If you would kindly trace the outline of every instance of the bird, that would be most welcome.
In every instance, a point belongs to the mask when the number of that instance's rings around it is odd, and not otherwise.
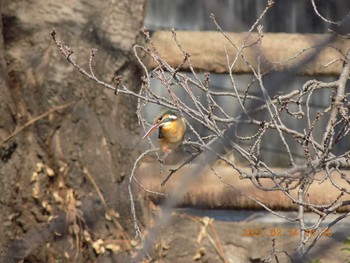
[[[144,139],[152,133],[158,128],[158,141],[160,148],[160,150],[163,155],[163,159],[165,159],[167,155],[180,146],[184,138],[186,130],[186,126],[185,119],[178,114],[174,110],[167,109],[160,112],[154,120],[152,125],[142,138]]]

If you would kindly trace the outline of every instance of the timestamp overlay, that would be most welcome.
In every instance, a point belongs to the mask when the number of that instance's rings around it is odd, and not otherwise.
[[[258,236],[265,237],[284,237],[289,238],[294,237],[298,238],[300,235],[300,229],[297,227],[283,228],[285,227],[273,227],[269,228],[242,228],[241,235],[243,237],[260,237]],[[330,237],[334,234],[333,233],[332,228],[321,228],[316,230],[312,229],[308,230],[309,229],[305,230],[305,236],[315,237],[321,233],[321,236]]]

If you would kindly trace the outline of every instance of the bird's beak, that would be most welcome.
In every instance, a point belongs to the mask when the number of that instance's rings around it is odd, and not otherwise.
[[[159,127],[159,124],[155,124],[150,127],[150,128],[143,137],[143,139],[150,135],[151,133]]]

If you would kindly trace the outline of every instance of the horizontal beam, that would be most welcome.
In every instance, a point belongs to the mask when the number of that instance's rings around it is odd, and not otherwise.
[[[231,63],[234,59],[237,51],[221,33],[208,31],[177,31],[176,35],[179,42],[185,51],[189,53],[192,65],[195,70],[216,73],[228,73],[227,60],[225,52],[225,46]],[[279,70],[284,70],[291,67],[315,51],[314,47],[325,41],[330,36],[326,34],[297,34],[275,33],[266,33],[262,39],[262,55],[263,69],[264,71],[272,69]],[[341,57],[340,53],[335,49],[325,45],[318,53],[316,58],[308,64],[301,67],[298,74],[303,75],[339,75],[342,66],[342,62],[338,61],[327,66],[325,66],[331,62]],[[169,31],[158,31],[153,33],[152,39],[162,58],[174,68],[178,67],[183,61],[184,57]],[[243,54],[249,63],[256,68],[258,51],[257,44],[243,50]],[[329,44],[344,53],[350,48],[350,40],[338,38]],[[233,69],[233,73],[252,73],[248,65],[239,57],[238,61]],[[239,48],[247,36],[247,33],[227,33],[228,36]],[[252,33],[247,42],[248,45],[254,43],[258,38],[257,33]],[[153,61],[148,61],[148,66],[152,69],[158,65]],[[187,62],[181,69],[185,71],[189,71],[189,65]],[[289,60],[302,51],[308,49],[308,50],[298,55],[295,59]],[[274,62],[280,62],[288,60],[288,62],[280,63],[271,63]]]
[[[195,207],[215,209],[263,209],[256,202],[244,196],[247,195],[254,197],[270,208],[276,210],[287,210],[296,211],[297,207],[282,191],[266,191],[257,189],[249,179],[241,180],[237,171],[233,170],[229,165],[218,165],[214,167],[216,174],[220,175],[223,181],[219,179],[211,169],[205,169],[188,188],[184,196],[177,206],[182,207]],[[164,172],[160,173],[159,163],[142,163],[140,166],[136,176],[141,183],[146,189],[162,193],[171,193],[175,186],[179,181],[184,179],[183,176],[196,169],[196,164],[192,164],[183,168],[173,175],[165,185],[161,187],[161,182],[167,174],[167,169],[175,167],[164,166]],[[338,198],[340,191],[333,186],[328,179],[320,185],[318,181],[310,186],[308,194],[310,203],[314,204],[325,205],[331,203]],[[339,177],[334,176],[333,181],[340,187],[350,190],[349,184],[344,180]],[[145,193],[151,200],[157,203],[161,201],[162,196]],[[261,184],[267,187],[272,187],[273,183],[267,179],[260,179]],[[320,179],[325,178],[325,173],[320,172],[314,177]],[[291,195],[297,199],[297,189],[290,191]],[[350,171],[342,171],[346,178],[350,178]],[[336,212],[343,211],[350,211],[350,207],[343,207]],[[222,182],[224,181],[235,187],[238,191]],[[337,201],[345,200],[349,197],[346,195]],[[241,169],[248,171],[248,168]],[[272,169],[276,171],[279,169]]]

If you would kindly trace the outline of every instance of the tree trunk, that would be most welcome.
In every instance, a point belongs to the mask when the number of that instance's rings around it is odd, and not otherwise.
[[[122,75],[124,83],[133,91],[139,88],[141,72],[137,63],[133,58],[132,46],[140,42],[139,29],[143,25],[145,0],[93,1],[80,0],[68,1],[39,0],[35,1],[2,1],[1,7],[2,21],[0,25],[0,115],[0,135],[3,139],[28,122],[33,122],[1,146],[0,157],[0,207],[0,233],[4,233],[0,241],[0,249],[3,253],[4,261],[17,261],[26,257],[29,262],[45,262],[56,255],[77,258],[82,262],[93,253],[77,253],[79,246],[73,252],[68,249],[71,240],[79,241],[77,231],[83,230],[83,225],[97,237],[105,237],[111,234],[120,238],[126,238],[131,225],[130,202],[126,195],[127,185],[126,178],[137,155],[138,131],[136,113],[136,99],[121,95],[117,96],[85,78],[66,62],[54,45],[49,32],[55,27],[58,37],[73,49],[77,61],[87,69],[91,48],[98,48],[93,65],[97,77],[112,82],[114,75]],[[109,209],[113,209],[121,216],[114,220],[115,229],[110,231],[104,218],[106,212],[96,188],[101,191]],[[63,237],[59,246],[43,246],[36,255],[32,255],[33,250],[56,239],[58,234]],[[50,110],[54,111],[36,122],[33,118]],[[80,227],[72,233],[70,225]],[[55,108],[70,103],[63,109]],[[11,243],[12,238],[23,237]]]

